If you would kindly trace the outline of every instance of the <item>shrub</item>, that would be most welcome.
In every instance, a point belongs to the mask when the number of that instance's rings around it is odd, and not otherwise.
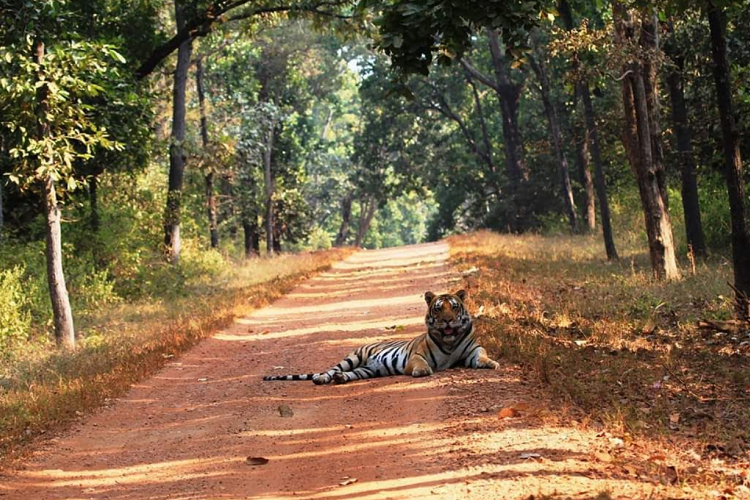
[[[31,305],[27,297],[23,281],[25,270],[21,265],[5,270],[0,270],[0,346],[5,346],[26,338],[31,324]]]

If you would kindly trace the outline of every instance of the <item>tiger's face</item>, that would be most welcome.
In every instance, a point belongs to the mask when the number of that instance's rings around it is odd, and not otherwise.
[[[425,320],[429,335],[437,342],[449,346],[471,330],[472,322],[464,303],[466,296],[466,291],[460,290],[454,294],[436,295],[429,291],[425,293],[425,300],[428,305],[428,309]]]

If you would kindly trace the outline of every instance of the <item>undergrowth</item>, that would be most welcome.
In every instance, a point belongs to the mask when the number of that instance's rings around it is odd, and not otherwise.
[[[464,273],[483,341],[494,354],[523,366],[556,396],[568,402],[583,419],[597,421],[628,435],[643,434],[676,442],[684,442],[707,457],[746,460],[750,439],[750,337],[748,332],[734,335],[702,330],[697,327],[697,320],[731,318],[731,267],[721,256],[697,263],[694,275],[688,262],[683,262],[683,280],[659,283],[651,278],[647,255],[642,247],[620,248],[621,260],[607,263],[599,236],[578,236],[500,235],[482,232],[449,238],[453,260]]]
[[[77,319],[78,348],[71,352],[56,350],[49,338],[42,336],[5,346],[0,367],[0,460],[18,456],[35,437],[59,429],[86,411],[99,406],[108,399],[122,395],[131,384],[154,372],[170,358],[186,350],[203,338],[230,324],[234,318],[263,306],[287,292],[302,278],[325,269],[347,254],[348,250],[335,249],[326,251],[281,256],[273,259],[256,259],[212,272],[197,273],[186,278],[184,269],[165,270],[161,284],[182,281],[176,292],[129,302],[106,301]],[[25,315],[6,318],[19,329],[28,326],[31,319]],[[8,301],[22,300],[25,295],[16,289],[2,289]],[[13,278],[23,272],[20,268],[0,273],[0,280]]]

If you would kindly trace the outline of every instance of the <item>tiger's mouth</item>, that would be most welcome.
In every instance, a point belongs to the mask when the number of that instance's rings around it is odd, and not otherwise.
[[[449,326],[448,326],[443,329],[443,336],[446,337],[454,335],[455,329]]]

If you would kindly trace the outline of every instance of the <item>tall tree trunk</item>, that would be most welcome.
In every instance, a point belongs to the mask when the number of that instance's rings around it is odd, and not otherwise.
[[[578,220],[577,215],[570,178],[569,167],[563,148],[562,140],[557,113],[550,96],[550,86],[548,74],[542,58],[537,59],[530,57],[531,66],[539,80],[540,86],[540,92],[549,128],[551,141],[555,154],[558,165],[558,174],[560,178],[561,186],[561,194],[565,211],[568,218],[571,231],[577,232],[578,228]]]
[[[282,250],[281,245],[282,233],[282,229],[275,223],[274,230],[274,236],[273,245],[274,253],[281,253]]]
[[[210,166],[205,175],[205,187],[211,246],[213,248],[218,248],[218,226],[216,204],[214,189],[214,174]],[[209,154],[209,141],[207,125],[207,118],[205,106],[205,93],[203,83],[204,72],[201,57],[196,60],[196,85],[199,101],[200,123],[200,128],[203,148],[205,154]]]
[[[622,80],[623,100],[626,123],[624,130],[625,144],[632,167],[635,173],[642,203],[653,273],[657,279],[675,279],[680,277],[675,254],[670,218],[659,181],[658,163],[654,162],[650,124],[648,98],[644,81],[644,69],[642,63],[636,61],[628,65],[626,73]],[[614,6],[616,33],[619,43],[623,44],[632,39],[636,30],[637,23],[620,3],[616,2]]]
[[[692,153],[691,134],[684,94],[682,74],[683,60],[681,56],[673,55],[673,66],[670,70],[666,80],[671,102],[672,114],[676,136],[677,147],[681,176],[681,191],[686,230],[687,243],[695,256],[705,257],[706,251],[702,226],[694,158]]]
[[[732,233],[732,245],[734,276],[734,286],[737,292],[736,301],[737,312],[740,318],[750,319],[750,257],[750,234],[748,227],[744,180],[742,174],[742,164],[739,141],[739,135],[735,121],[730,80],[729,63],[726,48],[726,24],[723,13],[713,0],[708,1],[707,15],[710,26],[715,85],[723,139],[724,169],[729,198]]]
[[[271,169],[273,144],[274,140],[274,128],[272,124],[268,132],[266,147],[263,153],[264,169],[264,178],[266,195],[265,204],[265,218],[266,240],[266,252],[269,256],[273,255],[274,249],[273,233],[274,223],[273,203],[274,185]]]
[[[257,222],[251,222],[245,218],[242,222],[244,237],[244,244],[245,258],[250,258],[259,255],[259,245],[260,239],[259,234],[259,230]]]
[[[514,232],[524,229],[525,223],[525,216],[522,212],[523,200],[521,200],[528,178],[528,171],[525,163],[523,141],[518,125],[518,108],[523,86],[512,82],[510,78],[510,67],[505,55],[501,49],[498,34],[494,30],[488,29],[487,33],[489,42],[493,68],[495,75],[494,79],[480,72],[464,60],[460,62],[471,75],[494,90],[498,97],[501,111],[505,152],[506,177],[509,188],[512,208],[510,230]]]
[[[170,158],[169,180],[166,211],[165,216],[165,244],[170,262],[174,264],[179,262],[181,250],[181,243],[180,230],[182,189],[186,157],[183,144],[185,139],[186,119],[186,86],[192,51],[192,39],[189,38],[179,46],[177,64],[174,75],[173,92],[173,115],[169,154]],[[186,5],[183,0],[175,0],[175,14],[178,31],[184,27],[186,22]]]
[[[61,242],[61,219],[54,179],[50,174],[43,181],[44,192],[46,248],[46,258],[47,276],[55,330],[55,337],[58,347],[75,348],[75,333],[72,312],[63,270]],[[50,135],[50,129],[46,117],[49,112],[48,88],[45,84],[39,86],[37,92],[38,136],[41,141]],[[40,68],[38,78],[40,82],[46,81],[44,70],[45,48],[44,42],[37,40],[35,48],[35,59]]]
[[[601,156],[594,110],[587,82],[580,81],[578,86],[584,107],[584,111],[586,126],[586,133],[590,141],[590,145],[591,157],[594,164],[594,182],[596,190],[606,254],[609,260],[616,260],[619,258],[614,241],[610,212],[607,193],[606,180],[604,169],[604,165]]]
[[[594,164],[594,183],[599,204],[601,221],[606,252],[608,260],[617,260],[618,256],[614,241],[606,185],[606,179],[604,171],[604,165],[601,157],[596,124],[596,120],[588,84],[582,77],[576,83],[576,94],[580,96],[583,103],[586,128],[586,138],[590,145],[591,158]],[[573,30],[574,26],[572,13],[568,0],[560,0],[558,8],[568,30]],[[579,64],[576,58],[573,65],[575,71]]]
[[[4,224],[4,214],[3,197],[4,183],[2,179],[0,179],[0,242],[4,241],[3,240]],[[0,147],[0,151],[2,150]]]
[[[658,94],[658,75],[660,55],[661,51],[659,37],[659,22],[655,9],[649,9],[643,15],[639,42],[644,51],[642,74],[646,95],[653,167],[664,203],[668,208],[668,192],[662,139],[661,116],[661,107]]]
[[[98,176],[92,175],[89,180],[89,191],[90,217],[90,225],[92,233],[98,233],[101,225],[98,203]]]
[[[497,32],[493,30],[488,30],[491,56],[497,83],[496,92],[500,101],[505,149],[506,168],[511,187],[514,209],[514,219],[511,223],[511,229],[515,232],[524,228],[525,218],[522,212],[523,199],[521,199],[523,186],[528,179],[528,172],[525,161],[525,155],[522,138],[518,124],[518,111],[519,103],[522,92],[522,85],[513,84],[510,78],[510,70],[508,62],[500,47],[499,38]]]
[[[584,129],[581,133],[576,127],[574,133],[574,138],[578,168],[579,180],[583,188],[584,205],[586,224],[586,230],[589,232],[594,232],[596,228],[596,220],[595,195],[593,177],[590,168],[589,145],[588,135]]]
[[[339,247],[344,245],[348,237],[351,216],[352,199],[353,195],[350,191],[342,200],[341,204],[342,212],[342,222],[335,240],[334,246]]]
[[[374,216],[377,204],[371,197],[367,197],[365,200],[360,202],[360,214],[358,228],[354,245],[360,248],[365,238],[368,230]]]

